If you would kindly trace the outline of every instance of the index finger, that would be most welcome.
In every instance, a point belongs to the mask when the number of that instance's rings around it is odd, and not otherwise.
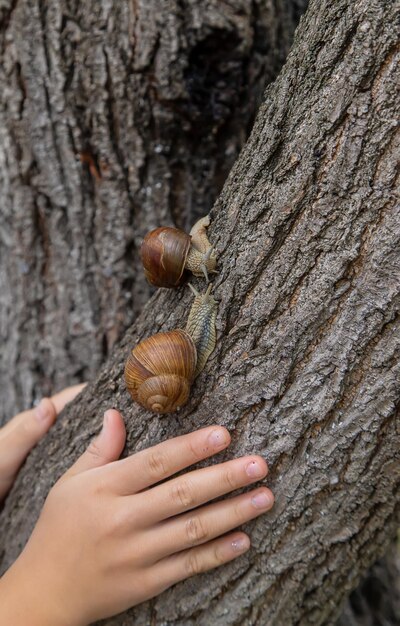
[[[213,426],[198,430],[188,434],[171,439],[139,452],[129,457],[116,462],[107,467],[112,469],[112,481],[122,495],[128,495],[136,493],[169,477],[183,469],[213,455],[226,448],[230,442],[230,436],[226,428],[219,426]]]

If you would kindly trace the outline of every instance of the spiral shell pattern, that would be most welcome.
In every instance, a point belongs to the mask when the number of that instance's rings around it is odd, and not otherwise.
[[[152,285],[160,287],[174,287],[180,284],[184,278],[185,265],[191,244],[191,236],[180,230],[172,227],[160,227],[148,233],[144,239],[142,244],[140,253],[145,273],[147,279]]]
[[[192,339],[188,333],[183,330],[178,329],[172,331],[156,334],[140,342],[131,352],[125,365],[125,380],[127,388],[133,399],[149,410],[159,413],[167,413],[172,412],[184,405],[188,398],[190,386],[194,379],[196,370],[197,356],[196,348]]]

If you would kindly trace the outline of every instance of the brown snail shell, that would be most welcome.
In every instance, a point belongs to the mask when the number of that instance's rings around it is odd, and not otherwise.
[[[185,404],[188,400],[191,384],[194,380],[197,360],[196,348],[190,335],[184,330],[178,329],[154,335],[140,342],[131,352],[125,365],[125,379],[127,388],[133,399],[146,408],[157,413],[169,413],[174,411]]]
[[[172,227],[161,227],[149,232],[144,239],[140,252],[145,273],[147,280],[155,286],[162,287],[174,287],[180,284],[184,279],[184,275],[185,265],[191,244],[191,237],[183,231]]]

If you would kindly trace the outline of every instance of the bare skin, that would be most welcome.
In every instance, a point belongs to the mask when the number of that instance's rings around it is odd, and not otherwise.
[[[61,412],[65,405],[76,397],[85,386],[85,384],[80,384],[65,389],[49,398],[43,398],[37,406],[21,413],[12,418],[0,431],[0,504],[5,497],[13,483],[20,467],[30,451],[49,430],[56,420],[57,415]]]
[[[169,440],[119,461],[126,435],[123,419],[119,412],[112,409],[105,413],[102,431],[86,451],[55,485],[50,492],[38,522],[22,554],[0,581],[0,623],[27,626],[86,626],[92,622],[115,614],[157,595],[178,581],[229,562],[247,551],[250,545],[250,538],[243,532],[230,532],[236,527],[269,510],[273,504],[273,494],[264,486],[212,504],[212,500],[265,478],[268,466],[260,456],[249,456],[191,471],[174,479],[174,474],[226,448],[230,442],[229,432],[224,427],[212,426]]]

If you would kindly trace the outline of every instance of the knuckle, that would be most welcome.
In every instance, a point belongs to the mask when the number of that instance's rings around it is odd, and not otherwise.
[[[97,459],[101,459],[102,457],[101,449],[98,445],[96,440],[92,440],[87,449],[88,454],[92,456],[93,458]]]
[[[194,460],[198,460],[201,456],[199,452],[198,446],[197,446],[195,441],[191,438],[190,438],[188,442],[188,449],[191,456]]]
[[[187,480],[181,480],[175,483],[171,488],[170,496],[173,503],[181,507],[185,508],[189,508],[195,504],[195,500],[191,486]]]
[[[238,502],[234,504],[233,509],[233,518],[236,519],[237,523],[241,523],[244,519],[245,518],[244,514],[243,505],[241,501],[239,500]]]
[[[149,453],[148,460],[148,468],[151,478],[162,479],[168,475],[167,466],[167,461],[165,455],[156,449],[155,449]]]
[[[116,507],[110,514],[108,526],[110,536],[115,537],[115,534],[120,532],[126,529],[132,529],[132,521],[130,516],[124,508],[120,507]]]
[[[231,491],[237,489],[238,485],[235,475],[235,474],[232,469],[227,469],[224,476],[224,481],[226,485],[229,489]]]
[[[213,552],[213,556],[214,566],[217,567],[220,565],[224,564],[226,561],[226,559],[223,554],[219,547],[220,546],[215,546]]]
[[[203,570],[198,554],[194,553],[190,553],[186,558],[186,571],[188,576],[193,576],[198,574],[202,572]]]
[[[208,533],[203,521],[198,516],[189,518],[185,523],[185,527],[186,535],[189,545],[193,545],[202,542],[206,540],[208,536]]]
[[[90,485],[88,485],[88,492],[87,490],[88,495],[94,497],[92,498],[98,499],[102,498],[104,496],[105,490],[103,482],[100,480],[95,483]]]

